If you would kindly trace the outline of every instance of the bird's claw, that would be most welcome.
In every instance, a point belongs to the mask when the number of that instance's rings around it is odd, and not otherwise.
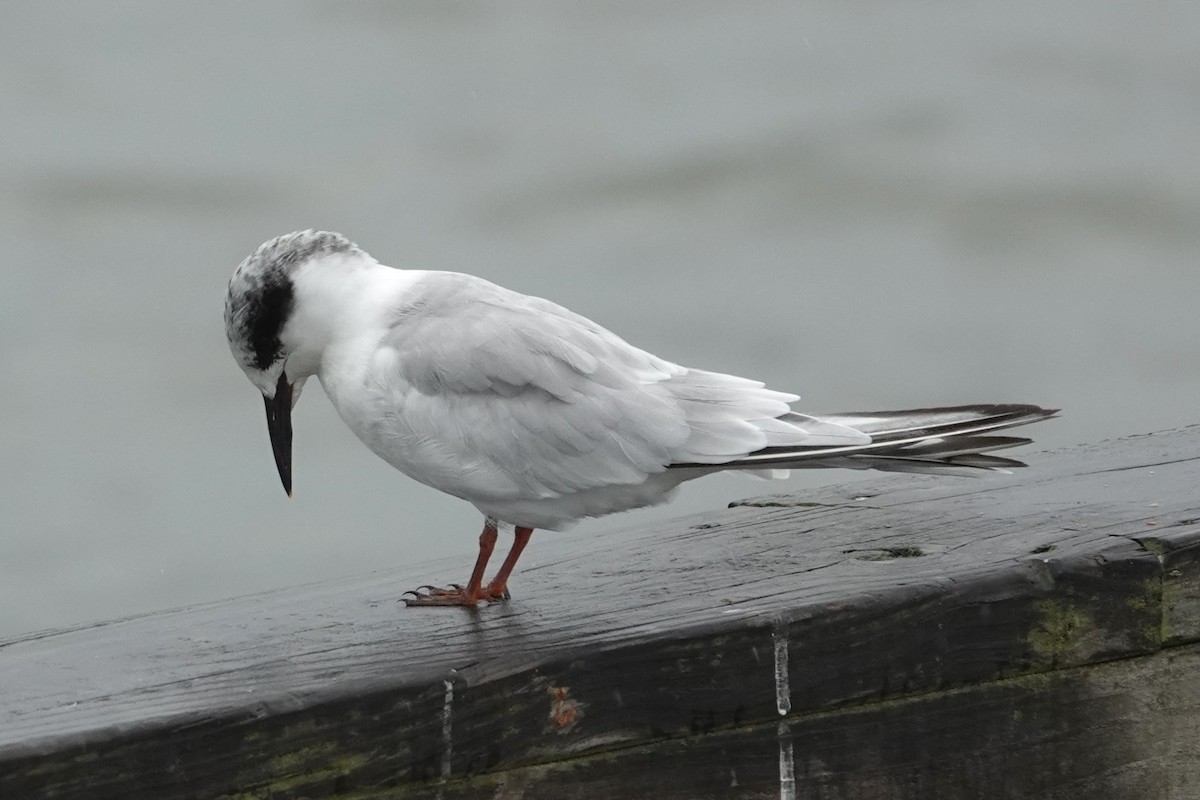
[[[408,606],[459,606],[474,607],[483,598],[470,596],[464,586],[452,582],[448,587],[436,587],[428,584],[420,586],[417,590],[410,590],[403,593],[401,600]]]
[[[452,582],[448,587],[444,588],[427,584],[420,586],[415,590],[404,591],[400,599],[408,606],[460,606],[475,607],[480,600],[490,602],[509,600],[511,596],[506,586],[500,591],[496,591],[490,587],[484,587],[478,595],[469,595],[466,587]]]
[[[455,583],[450,583],[448,588],[439,587],[429,584],[419,586],[417,590],[410,590],[404,593],[420,596],[422,590],[428,590],[428,594],[451,594],[466,591],[462,585]]]

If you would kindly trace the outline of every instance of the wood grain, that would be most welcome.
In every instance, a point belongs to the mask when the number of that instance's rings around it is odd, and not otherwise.
[[[842,731],[846,759],[834,772],[855,785],[844,764],[892,764],[879,739],[854,729],[883,725],[914,748],[962,746],[954,758],[994,758],[981,750],[1018,735],[1020,725],[988,741],[956,733],[952,699],[967,691],[994,691],[1007,714],[1028,707],[1017,701],[1063,693],[1063,702],[1086,716],[1087,700],[1071,699],[1060,681],[1051,691],[1018,688],[1043,673],[1065,677],[1117,658],[1148,666],[1200,639],[1200,425],[1185,429],[1027,456],[1033,466],[1015,475],[965,479],[900,476],[797,496],[774,496],[658,526],[594,538],[536,534],[509,602],[479,609],[406,609],[397,599],[406,588],[460,579],[464,564],[439,562],[70,630],[45,632],[0,641],[0,797],[83,798],[418,796],[481,796],[535,785],[537,774],[582,777],[606,763],[630,786],[649,785],[635,753],[650,752],[665,781],[707,775],[713,798],[723,795],[730,764],[744,789],[780,797],[780,722],[789,727],[797,786],[812,770],[810,741],[795,732],[822,720]],[[948,709],[906,729],[903,716],[869,721],[868,710],[921,698]],[[881,777],[879,793],[817,795],[909,797]],[[1095,745],[1068,753],[1072,764],[1105,756]],[[1001,791],[954,794],[938,782],[939,797],[1009,797]],[[1113,717],[1100,703],[1095,720]]]

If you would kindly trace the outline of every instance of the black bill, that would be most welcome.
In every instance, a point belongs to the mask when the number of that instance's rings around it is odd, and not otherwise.
[[[281,373],[273,399],[264,396],[265,407],[270,438],[276,464],[283,486],[289,497],[292,495],[292,429],[291,416],[293,393],[293,385],[287,382],[285,375]]]

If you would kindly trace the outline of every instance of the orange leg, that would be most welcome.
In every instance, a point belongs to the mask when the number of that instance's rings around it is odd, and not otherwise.
[[[507,589],[507,581],[515,565],[531,536],[534,529],[516,526],[514,543],[496,575],[485,590],[489,598],[494,600],[503,599],[509,599],[510,595]]]
[[[532,533],[532,528],[516,528],[514,543],[495,577],[487,586],[483,587],[483,577],[489,560],[493,552],[497,538],[496,522],[488,517],[479,538],[479,551],[474,569],[466,587],[454,584],[444,589],[424,585],[416,591],[405,592],[413,596],[403,598],[407,606],[462,606],[473,607],[481,600],[494,601],[508,599],[507,580]]]

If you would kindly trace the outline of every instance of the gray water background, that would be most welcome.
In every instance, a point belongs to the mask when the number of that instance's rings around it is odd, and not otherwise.
[[[640,346],[682,363],[751,376],[802,394],[810,411],[1012,400],[1064,406],[1063,419],[1029,430],[1044,448],[1196,423],[1200,392],[1200,3],[1085,2],[471,3],[279,3],[8,2],[0,53],[0,635],[144,612],[456,554],[466,577],[480,524],[474,508],[403,478],[366,451],[343,426],[315,384],[296,411],[296,499],[286,500],[275,476],[259,398],[228,356],[220,317],[225,283],[233,267],[266,237],[309,226],[341,230],[387,264],[461,270],[558,301],[605,324]],[[853,474],[813,473],[774,486],[727,475],[687,486],[673,506],[585,522],[566,535],[582,537],[720,506],[737,497],[853,479]]]

